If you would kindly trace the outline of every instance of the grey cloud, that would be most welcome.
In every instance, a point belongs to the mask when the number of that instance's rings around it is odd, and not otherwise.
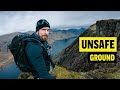
[[[0,11],[0,35],[1,35],[14,32],[19,31],[17,32],[23,31],[27,31],[31,30],[35,31],[36,22],[40,19],[43,18],[47,19],[50,23],[52,28],[55,27],[72,26],[79,26],[83,25],[81,26],[88,24],[90,25],[94,23],[98,20],[105,19],[119,19],[120,17],[120,11]]]

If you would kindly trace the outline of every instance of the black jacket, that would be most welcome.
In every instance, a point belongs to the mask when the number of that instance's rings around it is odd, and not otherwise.
[[[54,79],[54,78],[50,73],[49,75],[50,67],[50,59],[46,51],[39,43],[29,42],[28,43],[25,49],[27,57],[28,57],[29,62],[33,68],[34,69],[33,72],[32,72],[35,78],[50,79]],[[42,44],[43,44],[46,49],[48,48],[48,43],[46,42],[42,42],[36,33],[33,33],[32,36],[33,37],[38,40],[40,40]]]

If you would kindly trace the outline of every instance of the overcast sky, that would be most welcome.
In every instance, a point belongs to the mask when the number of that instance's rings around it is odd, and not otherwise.
[[[43,18],[49,21],[49,22],[51,26],[51,28],[59,27],[63,28],[61,27],[79,26],[90,25],[94,24],[97,20],[106,19],[120,19],[120,11],[0,11],[0,35],[6,34],[18,31],[18,32],[35,31],[36,23],[39,19],[43,19]]]

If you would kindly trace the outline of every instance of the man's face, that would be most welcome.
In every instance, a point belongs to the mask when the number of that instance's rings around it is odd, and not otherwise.
[[[37,32],[38,35],[42,41],[46,41],[48,39],[49,29],[51,28],[47,27],[44,27],[42,28],[38,31]]]

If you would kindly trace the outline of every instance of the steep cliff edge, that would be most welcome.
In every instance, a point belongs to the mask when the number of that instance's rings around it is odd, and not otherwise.
[[[107,78],[107,75],[109,73],[112,73],[117,71],[118,69],[119,71],[120,65],[120,20],[110,19],[108,20],[102,20],[98,21],[94,24],[89,27],[86,31],[82,33],[79,37],[87,37],[85,36],[89,37],[96,36],[94,37],[99,36],[111,36],[109,37],[113,36],[117,36],[117,63],[88,63],[88,53],[80,53],[79,50],[78,46],[79,42],[78,43],[79,38],[78,38],[69,46],[60,53],[55,59],[56,60],[54,60],[57,65],[64,67],[70,70],[72,70],[78,72],[86,72],[88,76],[89,75],[92,78]],[[106,75],[102,74],[104,73],[107,73]]]

